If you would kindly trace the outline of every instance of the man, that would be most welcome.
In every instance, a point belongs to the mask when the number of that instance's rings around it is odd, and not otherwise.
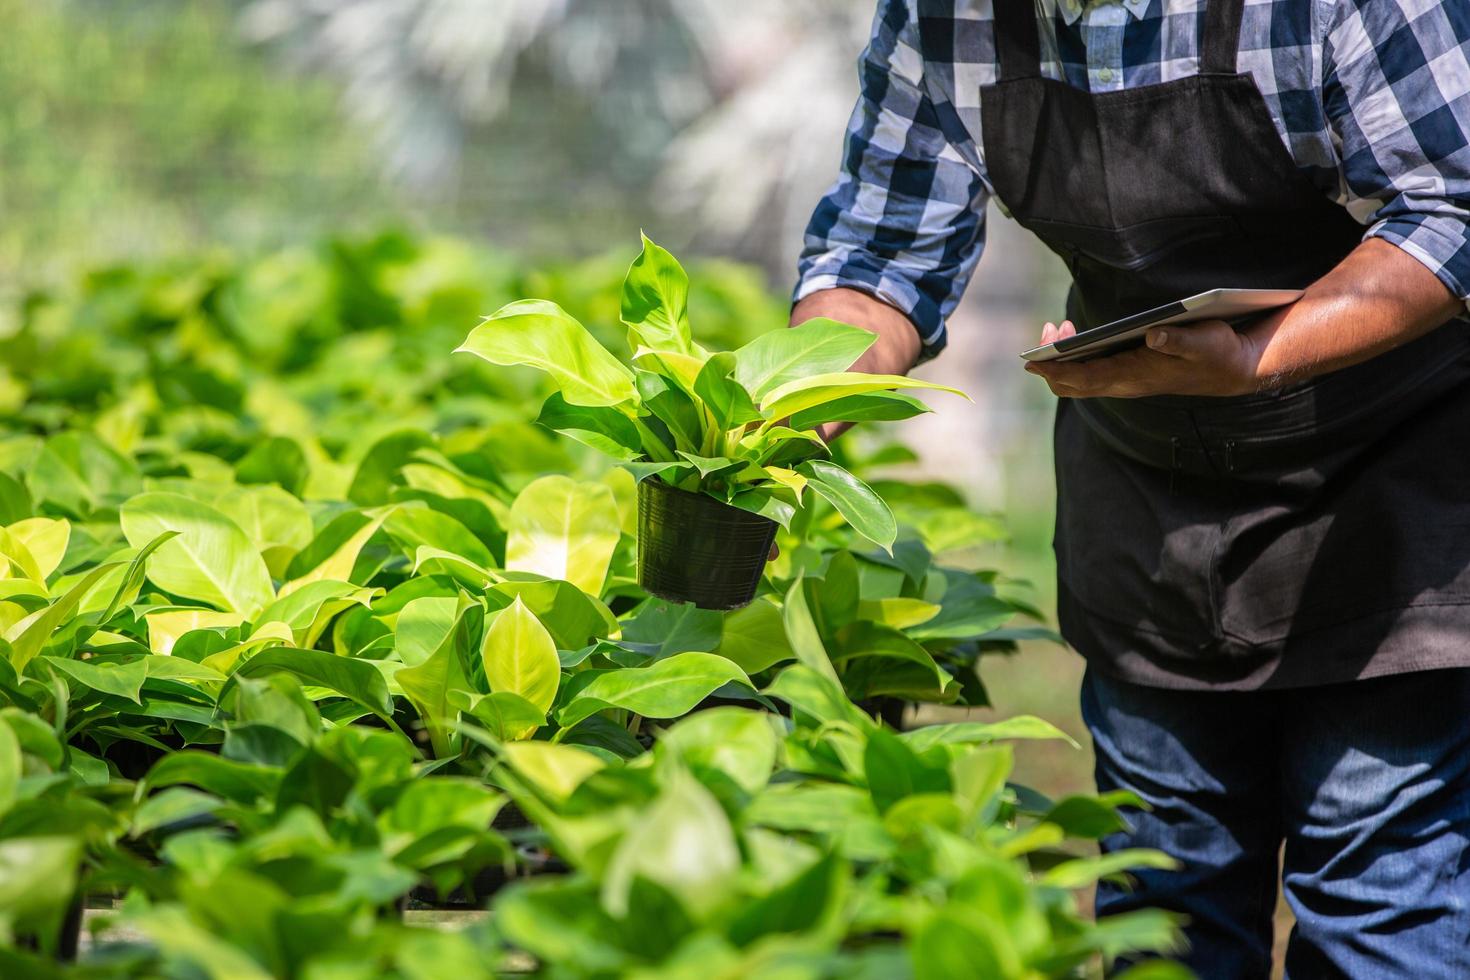
[[[1058,613],[1064,635],[1088,660],[1082,707],[1096,745],[1099,788],[1133,790],[1151,806],[1105,845],[1158,847],[1179,859],[1180,871],[1141,873],[1135,889],[1099,888],[1098,914],[1155,905],[1187,915],[1188,963],[1205,977],[1267,976],[1281,843],[1286,894],[1298,919],[1286,957],[1293,977],[1470,977],[1470,328],[1463,320],[1470,284],[1470,1],[1452,0],[883,0],[860,69],[862,95],[850,125],[841,174],[809,225],[793,322],[823,314],[879,332],[861,370],[902,372],[943,348],[945,325],[980,255],[989,197],[1066,261],[1074,280],[1063,323],[1043,327],[1042,342],[1217,286],[1304,288],[1302,300],[1237,330],[1220,321],[1151,331],[1146,347],[1079,364],[1030,364],[1056,395]]]

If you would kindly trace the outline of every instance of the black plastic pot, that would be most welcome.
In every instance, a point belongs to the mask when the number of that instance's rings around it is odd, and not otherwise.
[[[648,592],[673,602],[691,602],[703,609],[729,610],[742,607],[754,599],[778,525],[769,519],[723,503],[706,495],[679,490],[651,476],[638,484],[639,520],[638,554],[639,584]]]

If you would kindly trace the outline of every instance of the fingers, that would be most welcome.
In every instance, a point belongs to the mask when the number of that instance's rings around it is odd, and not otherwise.
[[[1230,353],[1239,343],[1238,335],[1229,324],[1219,320],[1211,320],[1187,325],[1154,328],[1147,332],[1145,340],[1148,348],[1158,353],[1191,361],[1213,360]]]
[[[1059,326],[1051,322],[1044,324],[1041,340],[1041,347],[1075,335],[1077,331],[1071,320],[1064,320]]]

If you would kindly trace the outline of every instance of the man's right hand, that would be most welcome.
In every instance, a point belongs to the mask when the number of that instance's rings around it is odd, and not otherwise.
[[[878,340],[852,365],[851,370],[864,373],[905,375],[913,367],[921,350],[919,335],[911,321],[894,307],[863,292],[848,288],[834,288],[811,294],[797,303],[791,314],[790,325],[794,326],[816,317],[825,317],[867,329],[878,335]],[[850,428],[852,423],[838,422],[819,427],[819,434],[828,442]]]

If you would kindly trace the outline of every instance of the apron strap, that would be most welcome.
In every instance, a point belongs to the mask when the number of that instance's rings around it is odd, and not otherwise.
[[[1244,0],[1209,0],[1206,6],[1200,52],[1200,74],[1237,74],[1237,58]]]
[[[993,4],[995,41],[999,64],[999,81],[1040,77],[1040,49],[1038,27],[1039,10],[1033,0],[998,0]]]

